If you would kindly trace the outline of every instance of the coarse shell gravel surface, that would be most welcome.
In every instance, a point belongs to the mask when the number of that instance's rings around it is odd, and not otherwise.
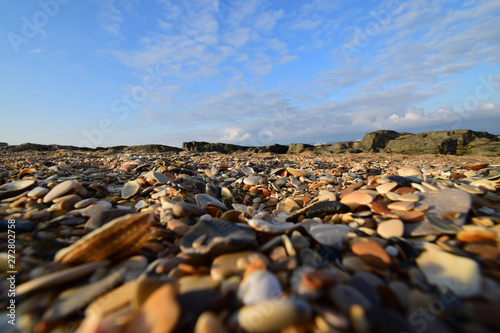
[[[474,156],[361,154],[319,155],[307,152],[300,155],[192,153],[129,153],[61,151],[49,152],[0,153],[0,200],[1,332],[339,332],[499,332],[500,324],[500,159]],[[9,323],[9,304],[15,304],[15,326]]]

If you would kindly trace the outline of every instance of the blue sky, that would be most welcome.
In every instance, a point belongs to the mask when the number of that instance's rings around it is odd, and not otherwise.
[[[0,77],[0,141],[16,144],[26,142],[66,144],[89,147],[157,143],[181,147],[183,141],[209,141],[261,146],[276,143],[319,143],[361,139],[364,133],[380,129],[415,132],[464,128],[500,132],[500,1],[416,1],[238,0],[163,0],[149,1],[127,0],[57,0],[23,1],[0,0]]]

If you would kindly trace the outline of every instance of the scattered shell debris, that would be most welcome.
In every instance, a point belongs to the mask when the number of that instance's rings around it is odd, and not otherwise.
[[[471,156],[362,154],[322,155],[317,154],[277,155],[269,153],[151,153],[119,154],[108,152],[60,151],[23,153],[5,152],[0,156],[0,251],[2,271],[0,332],[200,332],[325,332],[500,332],[500,158]],[[9,324],[6,309],[15,300],[16,327]],[[8,297],[10,270],[15,272],[16,297]],[[11,221],[15,221],[15,255],[8,245]],[[13,254],[16,267],[8,266]]]

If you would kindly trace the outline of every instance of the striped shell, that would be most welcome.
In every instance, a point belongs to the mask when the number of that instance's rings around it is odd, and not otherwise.
[[[144,213],[140,214],[130,214],[117,218],[88,234],[70,246],[57,252],[53,261],[69,264],[75,264],[98,261],[106,259],[116,260],[127,257],[138,251],[148,239],[151,231],[150,227],[153,220],[153,215],[149,213]]]

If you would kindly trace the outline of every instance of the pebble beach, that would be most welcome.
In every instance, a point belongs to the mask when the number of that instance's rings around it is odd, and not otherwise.
[[[354,154],[305,154],[239,153],[234,154],[181,152],[171,153],[121,153],[58,150],[51,152],[0,152],[0,200],[1,332],[198,332],[250,332],[315,333],[338,332],[499,332],[500,326],[500,157],[366,153]]]

